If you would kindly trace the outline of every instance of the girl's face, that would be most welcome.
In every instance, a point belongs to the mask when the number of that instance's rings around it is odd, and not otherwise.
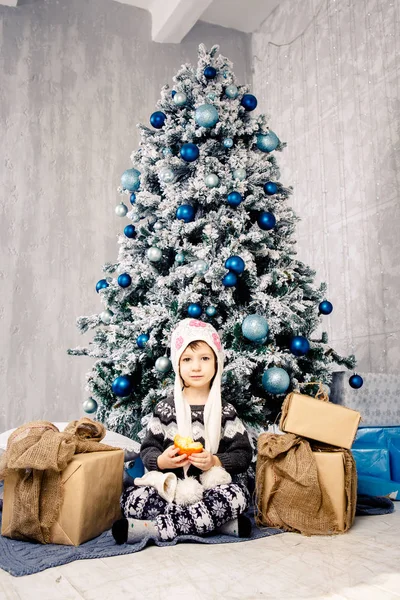
[[[213,351],[207,343],[203,341],[197,341],[195,349],[187,346],[181,356],[179,364],[181,376],[186,386],[199,389],[210,388],[210,383],[216,372],[216,359]]]

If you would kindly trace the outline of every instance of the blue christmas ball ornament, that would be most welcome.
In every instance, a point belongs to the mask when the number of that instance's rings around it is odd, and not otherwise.
[[[225,88],[225,94],[228,98],[233,99],[235,99],[238,95],[238,89],[236,85],[232,84]]]
[[[310,345],[308,339],[303,336],[295,336],[291,339],[290,346],[290,350],[294,355],[298,357],[303,356],[310,350]]]
[[[126,397],[130,395],[133,390],[133,382],[131,376],[123,375],[118,377],[113,381],[112,386],[112,390],[115,395],[119,397]]]
[[[190,317],[196,318],[200,317],[203,311],[202,306],[198,303],[191,303],[188,307],[187,312]]]
[[[212,66],[208,66],[204,69],[203,73],[206,79],[211,79],[215,78],[217,74],[217,70],[213,67]]]
[[[137,337],[136,342],[138,347],[142,349],[144,348],[149,339],[149,335],[147,334],[141,334]]]
[[[240,256],[231,256],[226,260],[225,264],[225,268],[226,268],[238,275],[242,274],[245,268],[245,264],[243,260]]]
[[[187,162],[192,162],[196,160],[199,156],[199,150],[198,146],[192,143],[187,143],[183,144],[180,150],[180,154],[181,158]]]
[[[349,385],[354,389],[358,389],[362,387],[363,383],[363,378],[359,375],[355,373],[349,378]]]
[[[276,183],[274,182],[269,181],[264,184],[264,192],[268,195],[273,195],[278,191],[278,187]]]
[[[244,94],[241,100],[241,104],[245,109],[247,111],[253,111],[257,106],[257,100],[255,96],[251,94]]]
[[[233,147],[233,145],[234,143],[232,138],[225,138],[223,141],[223,145],[224,147],[229,149],[229,148]]]
[[[259,226],[261,229],[266,231],[270,230],[274,228],[276,224],[276,219],[273,213],[267,212],[262,212],[258,217],[257,222]]]
[[[184,204],[178,207],[176,211],[176,215],[177,219],[182,220],[186,223],[188,223],[194,220],[195,210],[193,206]]]
[[[218,122],[219,118],[218,112],[214,105],[208,104],[203,104],[196,109],[195,114],[195,121],[198,125],[206,128],[210,128],[214,126]]]
[[[267,336],[268,332],[268,324],[266,319],[261,315],[256,314],[252,314],[247,316],[243,321],[242,326],[242,332],[244,336],[251,341],[255,342],[259,342],[263,340]]]
[[[106,280],[107,279],[102,279],[98,281],[96,285],[96,289],[97,293],[102,289],[109,287],[109,285]]]
[[[323,300],[319,305],[319,312],[324,315],[328,315],[333,311],[333,307],[332,303],[326,300]]]
[[[279,144],[279,139],[274,132],[270,130],[268,134],[258,134],[257,137],[257,143],[256,141],[257,148],[263,152],[271,152],[276,149]]]
[[[131,277],[128,273],[124,273],[120,275],[119,276],[117,280],[119,286],[123,288],[126,288],[130,286],[132,281]]]
[[[243,200],[243,199],[242,195],[238,192],[234,191],[227,196],[227,200],[228,204],[232,207],[238,207]]]
[[[207,307],[206,312],[207,316],[212,317],[214,317],[216,315],[217,311],[216,307],[212,306],[208,306],[210,307]]]
[[[175,94],[177,93],[176,90],[172,90],[171,93],[172,98],[174,98]]]
[[[133,191],[130,196],[130,201],[131,205],[134,205],[136,200],[136,195]]]
[[[132,239],[136,237],[136,231],[134,226],[130,224],[124,228],[124,235],[129,238]]]
[[[122,188],[127,190],[131,192],[134,192],[138,190],[140,185],[140,172],[136,169],[132,168],[125,171],[124,172],[121,177],[121,184]]]
[[[290,384],[290,378],[288,374],[284,369],[277,367],[270,367],[265,370],[263,374],[262,381],[263,388],[269,393],[272,394],[277,395],[285,393],[288,389]]]
[[[156,129],[160,129],[164,126],[166,118],[166,114],[161,111],[155,111],[150,117],[150,124]]]
[[[238,279],[236,274],[232,271],[230,271],[224,276],[222,280],[222,284],[226,287],[233,287],[237,285],[237,283]]]

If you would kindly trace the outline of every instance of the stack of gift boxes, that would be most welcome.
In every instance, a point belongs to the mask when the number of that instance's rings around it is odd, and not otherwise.
[[[345,482],[349,480],[345,465],[349,463],[345,456],[346,452],[350,449],[356,436],[361,417],[359,412],[297,392],[293,392],[287,396],[282,408],[282,416],[280,422],[280,429],[285,434],[294,434],[309,441],[312,449],[315,442],[319,442],[317,451],[313,451],[313,456],[315,460],[320,488],[327,495],[334,509],[336,518],[336,532],[344,532],[349,526],[345,518],[349,496],[345,489]],[[270,459],[263,468],[263,498],[267,500],[274,482],[274,459]],[[266,525],[274,525],[268,512],[268,500],[257,505],[259,523]],[[353,468],[353,481],[357,486],[355,468]],[[290,502],[289,492],[283,492],[288,494],[288,502]]]

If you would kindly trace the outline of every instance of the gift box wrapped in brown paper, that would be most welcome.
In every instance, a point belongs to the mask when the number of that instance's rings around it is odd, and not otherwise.
[[[341,448],[350,449],[355,438],[361,417],[360,412],[303,394],[293,392],[286,397],[282,407],[282,413],[280,421],[280,429],[285,432],[294,434]]]
[[[114,522],[122,516],[119,502],[122,491],[124,456],[124,450],[116,450],[112,452],[105,451],[76,454],[62,473],[63,501],[57,520],[52,526],[50,533],[50,543],[77,546],[99,535],[111,527]],[[3,509],[2,528],[1,532],[3,536],[9,537],[9,525],[12,515],[14,490],[18,475],[13,473],[5,479]]]

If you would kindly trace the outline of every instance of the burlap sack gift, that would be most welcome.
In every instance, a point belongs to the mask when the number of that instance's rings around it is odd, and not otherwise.
[[[293,434],[280,435],[264,433],[258,438],[258,451],[256,475],[256,521],[258,525],[271,526],[306,535],[319,534],[325,535],[342,533],[348,530],[354,521],[357,493],[357,480],[354,460],[350,451],[321,445],[312,447],[308,441]]]

